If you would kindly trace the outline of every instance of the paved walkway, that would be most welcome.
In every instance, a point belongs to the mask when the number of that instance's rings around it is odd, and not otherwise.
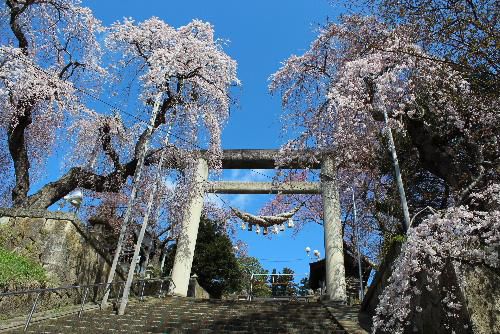
[[[344,305],[343,303],[335,302],[322,302],[333,317],[334,316],[340,325],[350,334],[368,334],[368,331],[361,327],[360,322],[362,322],[363,327],[368,328],[370,327],[369,322],[370,322],[369,317],[363,314],[359,314],[359,305],[354,306]]]
[[[33,324],[28,329],[29,333],[138,333],[158,333],[173,334],[188,333],[192,334],[203,333],[256,333],[261,334],[270,333],[274,334],[287,333],[293,334],[314,333],[327,333],[342,334],[347,333],[332,316],[325,306],[319,303],[291,302],[274,302],[270,301],[262,302],[203,300],[195,300],[187,298],[176,298],[171,297],[163,299],[155,299],[131,305],[124,316],[115,315],[111,310],[105,311],[91,311],[84,313],[81,319],[74,315],[48,320]],[[21,329],[7,333],[19,333]]]

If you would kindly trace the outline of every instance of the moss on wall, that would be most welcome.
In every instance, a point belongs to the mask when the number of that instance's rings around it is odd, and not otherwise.
[[[47,282],[47,277],[45,269],[41,265],[26,257],[7,250],[0,247],[0,290],[10,289],[11,290],[21,287],[26,288],[42,286]]]

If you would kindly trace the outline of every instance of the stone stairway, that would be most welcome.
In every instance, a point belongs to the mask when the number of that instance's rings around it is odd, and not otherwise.
[[[323,305],[315,302],[257,301],[250,302],[246,301],[197,300],[186,298],[170,298],[161,299],[151,299],[144,302],[135,302],[128,307],[125,316],[119,316],[110,311],[92,311],[84,313],[80,320],[74,315],[56,319],[52,319],[33,324],[28,329],[28,333],[162,333],[167,334],[194,333],[256,333],[260,334],[269,333],[277,334],[282,333],[332,333],[337,334],[346,333]]]

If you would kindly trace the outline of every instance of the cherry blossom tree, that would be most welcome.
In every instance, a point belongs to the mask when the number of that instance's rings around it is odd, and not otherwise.
[[[483,173],[474,176],[473,169],[482,170],[498,158],[498,150],[493,144],[499,140],[494,130],[499,123],[495,107],[498,98],[476,94],[466,77],[443,62],[435,61],[411,40],[411,34],[403,28],[392,30],[373,18],[351,16],[343,18],[341,24],[331,24],[322,29],[319,36],[304,55],[290,57],[280,70],[272,76],[271,90],[282,92],[284,106],[288,112],[284,117],[286,127],[299,135],[283,147],[286,157],[292,157],[295,150],[311,147],[334,152],[338,160],[339,168],[348,168],[351,173],[360,175],[378,168],[373,164],[379,151],[383,150],[382,133],[382,114],[385,110],[390,116],[390,124],[397,132],[409,137],[424,167],[454,188],[458,199],[466,200],[469,185],[474,186]],[[461,155],[465,147],[472,152],[466,156]]]
[[[497,182],[480,193],[473,194],[472,201],[479,200],[482,204],[487,203],[490,211],[472,210],[467,206],[451,207],[443,212],[436,212],[426,217],[420,225],[410,230],[407,241],[403,246],[402,253],[395,263],[393,273],[377,307],[374,319],[374,331],[382,331],[394,333],[403,333],[408,324],[408,319],[411,312],[422,313],[422,306],[414,302],[415,298],[422,294],[422,286],[427,290],[439,289],[438,293],[446,294],[441,303],[441,307],[449,314],[454,315],[462,306],[456,294],[448,289],[441,289],[439,282],[440,277],[445,270],[445,266],[455,263],[465,263],[475,265],[483,265],[498,269],[500,265],[499,261],[500,237],[500,188]],[[425,277],[425,283],[416,281],[421,273],[420,277]],[[452,321],[446,325],[450,330],[455,327]]]
[[[82,188],[90,191],[114,193],[122,191],[128,177],[134,174],[139,153],[145,149],[147,132],[143,120],[147,120],[153,104],[153,96],[163,93],[160,109],[154,121],[152,145],[146,156],[146,165],[154,164],[159,151],[163,149],[164,128],[171,124],[176,141],[171,139],[169,149],[185,153],[176,157],[187,165],[192,152],[198,145],[208,147],[211,166],[217,167],[220,159],[220,133],[227,118],[231,100],[229,94],[230,86],[239,83],[236,76],[236,63],[222,49],[224,41],[215,39],[213,27],[208,23],[195,20],[180,28],[174,28],[155,17],[139,24],[128,18],[106,29],[79,0],[5,0],[0,7],[1,32],[0,61],[0,134],[4,147],[8,147],[10,160],[1,155],[2,171],[12,182],[2,182],[3,192],[12,191],[12,205],[18,207],[47,208],[75,188]],[[95,105],[95,96],[108,91],[107,84],[114,86],[125,77],[129,82],[141,112],[126,112],[121,108],[106,112],[93,110],[89,105]],[[31,185],[44,168],[44,163],[53,151],[61,148],[56,138],[71,143],[64,174],[32,193]],[[118,104],[124,91],[119,91],[116,100],[105,103]],[[105,53],[99,36],[105,31]],[[189,177],[189,170],[183,176]]]
[[[360,196],[365,205],[362,211],[379,221],[376,233],[382,232],[390,221],[391,213],[376,204],[390,196],[386,183],[392,183],[393,177],[380,158],[385,149],[383,113],[388,113],[390,125],[399,141],[404,143],[415,166],[406,169],[411,172],[417,169],[433,176],[442,197],[438,208],[414,208],[413,226],[410,230],[391,283],[384,293],[375,323],[378,329],[390,332],[401,332],[414,305],[410,303],[415,292],[407,289],[420,271],[438,273],[446,261],[458,260],[498,267],[498,263],[490,260],[498,257],[497,235],[498,205],[493,205],[486,193],[494,194],[499,180],[497,165],[499,160],[498,142],[499,138],[498,95],[486,87],[495,81],[478,79],[484,72],[472,70],[478,64],[486,64],[477,59],[470,63],[467,71],[461,70],[458,59],[440,51],[435,53],[420,42],[417,31],[412,25],[387,24],[373,17],[355,15],[342,17],[339,22],[326,25],[308,50],[302,56],[291,56],[271,78],[271,90],[282,94],[285,130],[296,136],[283,147],[283,160],[294,158],[302,149],[315,148],[336,157],[338,178],[356,186],[365,181],[365,193]],[[457,251],[464,245],[472,249],[476,258]],[[428,260],[426,247],[433,248],[429,265],[423,263]],[[415,198],[424,193],[420,189],[412,188]],[[350,201],[345,201],[343,212],[347,212]],[[492,66],[487,69],[494,74],[496,69]]]
[[[496,47],[498,36],[498,4],[494,1],[473,1],[467,0],[448,2],[439,0],[425,1],[406,1],[382,0],[380,1],[373,1],[379,17],[392,26],[404,25],[411,27],[412,34],[419,44],[432,54],[447,62],[457,70],[475,77],[478,85],[489,86],[492,90],[498,83],[498,54]]]
[[[101,51],[96,35],[102,28],[100,22],[93,17],[90,10],[80,6],[74,1],[9,1],[2,1],[1,13],[2,27],[0,53],[0,96],[1,112],[0,121],[2,141],[8,148],[15,173],[14,187],[12,189],[12,203],[17,206],[29,204],[28,194],[30,187],[30,165],[39,168],[53,148],[58,131],[69,117],[75,117],[87,111],[77,92],[78,87],[86,82],[98,80],[105,72],[100,65]],[[10,167],[3,164],[2,169]],[[94,89],[93,84],[89,89]]]

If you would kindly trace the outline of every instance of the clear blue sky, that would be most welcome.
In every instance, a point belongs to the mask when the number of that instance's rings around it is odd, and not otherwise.
[[[268,92],[268,77],[280,67],[280,63],[294,53],[299,54],[303,53],[315,37],[318,24],[324,23],[327,17],[334,18],[339,12],[325,0],[254,0],[250,1],[218,0],[213,1],[199,0],[168,1],[164,0],[150,1],[122,0],[87,0],[83,3],[93,9],[96,17],[108,25],[125,17],[134,17],[138,22],[155,15],[174,27],[186,24],[195,18],[210,22],[214,25],[217,37],[231,40],[225,51],[238,62],[238,75],[243,84],[237,92],[238,105],[232,109],[230,120],[223,133],[223,148],[278,148],[283,141],[280,136],[280,116],[281,110],[279,96],[273,97]],[[297,273],[303,274],[308,272],[308,262],[304,250],[306,246],[323,251],[323,231],[319,225],[309,225],[294,238],[289,230],[269,240],[254,233],[240,231],[238,237],[248,243],[250,255],[258,257],[267,269],[290,267]],[[231,204],[247,211],[256,213],[269,197],[264,195],[242,195],[225,197]],[[246,171],[229,171],[224,174],[224,179],[266,180],[266,178]]]

